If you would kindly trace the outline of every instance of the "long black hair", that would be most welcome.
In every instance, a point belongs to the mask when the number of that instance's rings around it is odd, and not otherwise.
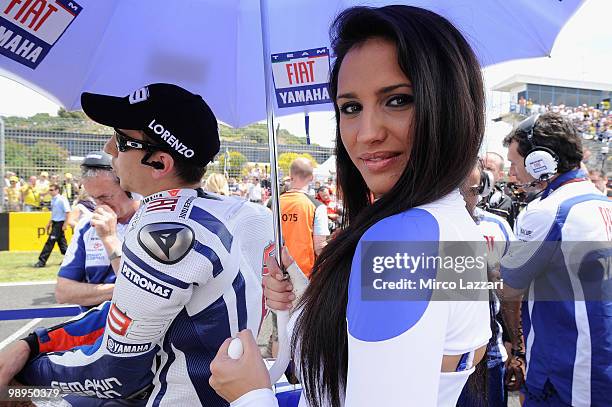
[[[484,130],[484,95],[481,72],[476,57],[467,42],[456,28],[444,18],[427,10],[406,6],[387,6],[379,8],[356,7],[345,10],[337,17],[330,30],[336,60],[330,77],[330,94],[334,103],[337,127],[336,138],[337,171],[338,183],[344,202],[346,213],[343,229],[328,245],[315,262],[310,285],[298,305],[303,309],[297,323],[292,348],[298,359],[304,383],[306,397],[312,407],[320,406],[325,402],[338,407],[345,391],[348,366],[347,351],[346,310],[351,263],[358,241],[367,229],[380,220],[411,208],[438,200],[457,188],[473,168]],[[341,141],[339,130],[339,109],[335,101],[337,95],[339,70],[347,53],[354,47],[371,38],[383,38],[397,45],[398,64],[412,84],[415,102],[413,123],[414,137],[408,163],[394,187],[372,204],[370,191]]]

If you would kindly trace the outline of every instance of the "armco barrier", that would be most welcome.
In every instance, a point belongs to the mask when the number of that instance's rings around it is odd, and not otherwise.
[[[19,251],[37,251],[41,250],[48,237],[46,226],[50,220],[51,212],[10,212],[10,213],[0,213],[0,250]],[[68,227],[65,233],[68,243],[72,235],[72,229]],[[59,250],[56,244],[55,251]]]

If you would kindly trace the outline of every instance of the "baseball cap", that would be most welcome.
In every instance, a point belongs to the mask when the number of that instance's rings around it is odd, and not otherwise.
[[[15,176],[11,176],[9,179],[10,182],[17,182],[20,180]]]
[[[220,145],[217,121],[211,109],[201,97],[173,84],[157,83],[141,88],[124,97],[118,97],[84,92],[81,97],[81,105],[84,111],[93,121],[110,127],[133,130],[141,130],[147,135],[175,157],[202,166],[210,162],[219,151]]]
[[[40,174],[40,176],[48,177],[49,175],[47,171],[42,171]]]
[[[110,170],[112,169],[112,157],[104,151],[92,151],[86,156],[81,164],[81,167],[92,168],[98,168]]]

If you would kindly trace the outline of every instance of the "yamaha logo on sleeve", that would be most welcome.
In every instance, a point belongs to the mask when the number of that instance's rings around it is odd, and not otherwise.
[[[149,351],[152,347],[152,343],[130,344],[123,343],[112,338],[108,336],[107,343],[107,348],[110,353],[115,354],[143,353]]]
[[[186,225],[177,223],[152,223],[144,226],[138,233],[138,241],[141,247],[154,259],[164,264],[175,264],[184,258],[189,252],[193,246],[195,241],[195,236],[193,230]]]

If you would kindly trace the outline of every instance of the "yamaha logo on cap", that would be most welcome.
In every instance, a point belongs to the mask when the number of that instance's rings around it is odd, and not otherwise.
[[[130,104],[134,104],[142,102],[147,100],[149,96],[149,91],[147,87],[143,87],[143,88],[137,90],[130,94],[128,98]]]

